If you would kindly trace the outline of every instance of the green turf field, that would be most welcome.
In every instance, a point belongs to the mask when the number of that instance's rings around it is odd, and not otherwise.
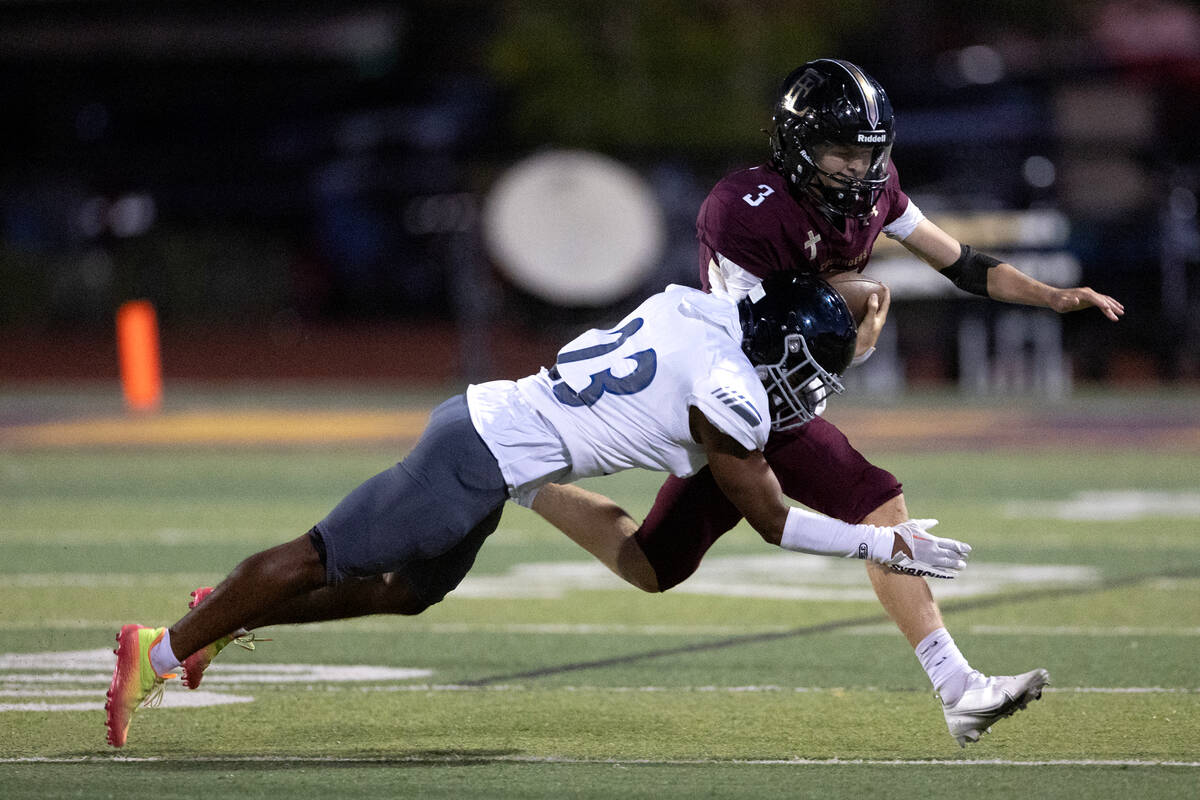
[[[460,590],[422,616],[274,629],[253,654],[231,648],[213,665],[198,693],[171,686],[162,708],[139,711],[124,750],[105,746],[102,709],[115,631],[125,622],[168,624],[184,612],[191,589],[218,581],[241,557],[302,533],[350,489],[400,456],[406,444],[380,442],[351,421],[324,446],[256,427],[240,443],[226,438],[247,409],[286,416],[306,408],[297,396],[195,395],[185,409],[230,419],[213,444],[141,438],[133,445],[36,438],[40,425],[120,419],[110,399],[78,403],[68,395],[0,397],[0,797],[252,796],[323,797],[1130,797],[1194,797],[1200,778],[1200,408],[1195,396],[1142,403],[1100,398],[1030,414],[1038,433],[1026,451],[1006,440],[982,450],[977,434],[957,440],[868,441],[862,448],[904,480],[911,513],[941,519],[940,531],[976,548],[964,578],[934,586],[955,638],[975,667],[1000,674],[1046,666],[1054,684],[1042,699],[963,751],[951,740],[917,659],[875,603],[861,565],[780,552],[741,527],[719,543],[696,576],[670,593],[650,596],[625,586],[532,514],[512,506]],[[630,473],[588,483],[641,515],[660,481],[654,474]],[[317,395],[309,405],[354,416],[395,410],[386,394]],[[960,405],[936,399],[881,412],[884,421],[960,413]],[[845,429],[875,414],[867,403],[846,418]]]

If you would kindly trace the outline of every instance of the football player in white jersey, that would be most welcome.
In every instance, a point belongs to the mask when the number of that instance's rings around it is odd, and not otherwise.
[[[839,376],[854,356],[856,325],[842,298],[824,282],[806,275],[779,273],[739,302],[674,285],[643,303],[611,330],[587,332],[559,351],[554,367],[517,381],[498,381],[475,386],[435,408],[425,433],[405,460],[357,487],[305,535],[245,559],[215,590],[197,590],[191,611],[168,629],[125,624],[118,635],[117,661],[106,705],[107,742],[123,747],[133,712],[181,670],[192,689],[215,654],[247,631],[273,624],[308,622],[377,613],[417,614],[440,600],[464,578],[485,538],[496,529],[506,499],[536,507],[540,487],[639,466],[687,477],[707,464],[725,493],[766,540],[795,551],[868,560],[904,572],[951,579],[965,564],[969,546],[929,534],[933,520],[909,520],[898,526],[852,525],[787,505],[761,451],[769,432],[810,421],[827,395],[841,390]],[[565,514],[572,535],[613,569],[636,577],[639,565],[625,529],[607,507],[590,514]]]

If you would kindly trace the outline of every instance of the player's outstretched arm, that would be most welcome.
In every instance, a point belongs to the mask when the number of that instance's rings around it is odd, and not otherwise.
[[[1123,304],[1088,287],[1057,288],[1041,282],[1021,272],[1017,267],[985,255],[965,246],[929,220],[922,220],[915,229],[902,243],[909,251],[944,274],[965,290],[1000,301],[1048,308],[1063,313],[1094,307],[1115,323],[1124,313]]]
[[[1065,313],[1094,307],[1115,323],[1124,313],[1124,306],[1112,297],[1098,293],[1089,287],[1079,287],[1060,289],[1040,282],[1026,275],[1011,264],[1001,263],[987,272],[987,289],[989,297],[1007,302],[1046,307],[1060,313]]]
[[[816,554],[852,557],[873,561],[895,572],[913,576],[954,579],[966,566],[971,547],[963,542],[933,535],[928,531],[938,523],[932,519],[909,519],[895,526],[851,525],[801,508],[792,508],[781,545],[786,549]]]
[[[965,567],[970,546],[952,539],[935,536],[927,532],[937,520],[908,520],[897,526],[879,526],[847,523],[800,508],[789,507],[784,501],[777,479],[760,451],[749,451],[718,429],[694,406],[691,412],[692,427],[698,441],[705,446],[710,468],[719,487],[765,540],[790,550],[812,554],[870,560],[902,573],[926,577],[953,578]]]
[[[634,536],[639,526],[633,518],[608,497],[571,485],[551,484],[540,487],[532,503],[533,510],[594,556],[617,575],[639,589],[649,592],[659,591],[656,574]]]

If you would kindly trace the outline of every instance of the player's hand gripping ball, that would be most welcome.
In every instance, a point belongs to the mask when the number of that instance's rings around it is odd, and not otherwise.
[[[868,311],[869,297],[873,294],[879,294],[879,307],[885,307],[889,291],[885,284],[853,271],[820,276],[842,295],[857,324],[861,325]]]

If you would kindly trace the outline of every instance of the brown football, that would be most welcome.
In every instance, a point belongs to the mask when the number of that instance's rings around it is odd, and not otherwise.
[[[853,271],[820,276],[825,280],[842,295],[856,322],[861,323],[866,316],[868,305],[868,300],[871,294],[879,294],[881,304],[887,300],[889,289],[880,282]]]

